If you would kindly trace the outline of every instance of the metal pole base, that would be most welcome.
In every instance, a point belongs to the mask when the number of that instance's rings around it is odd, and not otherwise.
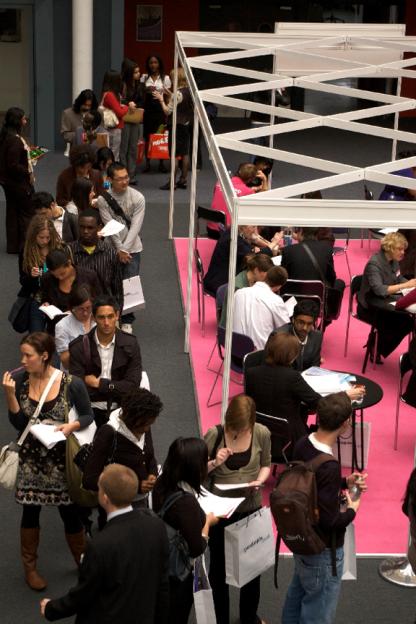
[[[379,566],[379,573],[385,580],[398,585],[406,587],[416,587],[416,575],[414,573],[407,557],[392,557],[382,561]]]

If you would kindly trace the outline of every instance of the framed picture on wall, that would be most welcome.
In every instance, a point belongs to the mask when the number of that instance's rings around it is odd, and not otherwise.
[[[136,40],[142,42],[162,42],[163,5],[159,5],[137,4],[137,13]]]
[[[0,9],[0,42],[9,43],[21,42],[21,9]]]

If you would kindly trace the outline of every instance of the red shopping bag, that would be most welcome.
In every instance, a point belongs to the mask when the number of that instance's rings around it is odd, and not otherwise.
[[[145,143],[144,139],[140,139],[137,144],[137,154],[136,163],[140,165],[143,161],[145,150]]]
[[[169,159],[168,138],[168,131],[163,134],[150,134],[149,139],[148,151],[147,156],[150,159]]]

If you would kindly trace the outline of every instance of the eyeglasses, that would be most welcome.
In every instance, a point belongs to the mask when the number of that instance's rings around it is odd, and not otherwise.
[[[130,178],[130,176],[128,175],[121,177],[114,177],[113,179],[113,183],[114,181],[116,182],[121,181],[119,182],[128,181]]]
[[[77,312],[87,314],[91,313],[92,309],[92,305],[88,305],[90,306],[77,306],[72,309]]]

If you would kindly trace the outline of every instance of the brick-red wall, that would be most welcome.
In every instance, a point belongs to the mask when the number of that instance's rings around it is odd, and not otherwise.
[[[186,31],[200,31],[199,14],[199,0],[153,0],[145,0],[141,2],[125,0],[125,40],[124,51],[126,56],[138,62],[143,73],[147,56],[155,54],[161,57],[164,63],[166,73],[170,71],[173,66],[174,48],[174,33],[179,30]],[[137,4],[154,4],[163,5],[163,26],[161,42],[136,42],[136,10]]]

